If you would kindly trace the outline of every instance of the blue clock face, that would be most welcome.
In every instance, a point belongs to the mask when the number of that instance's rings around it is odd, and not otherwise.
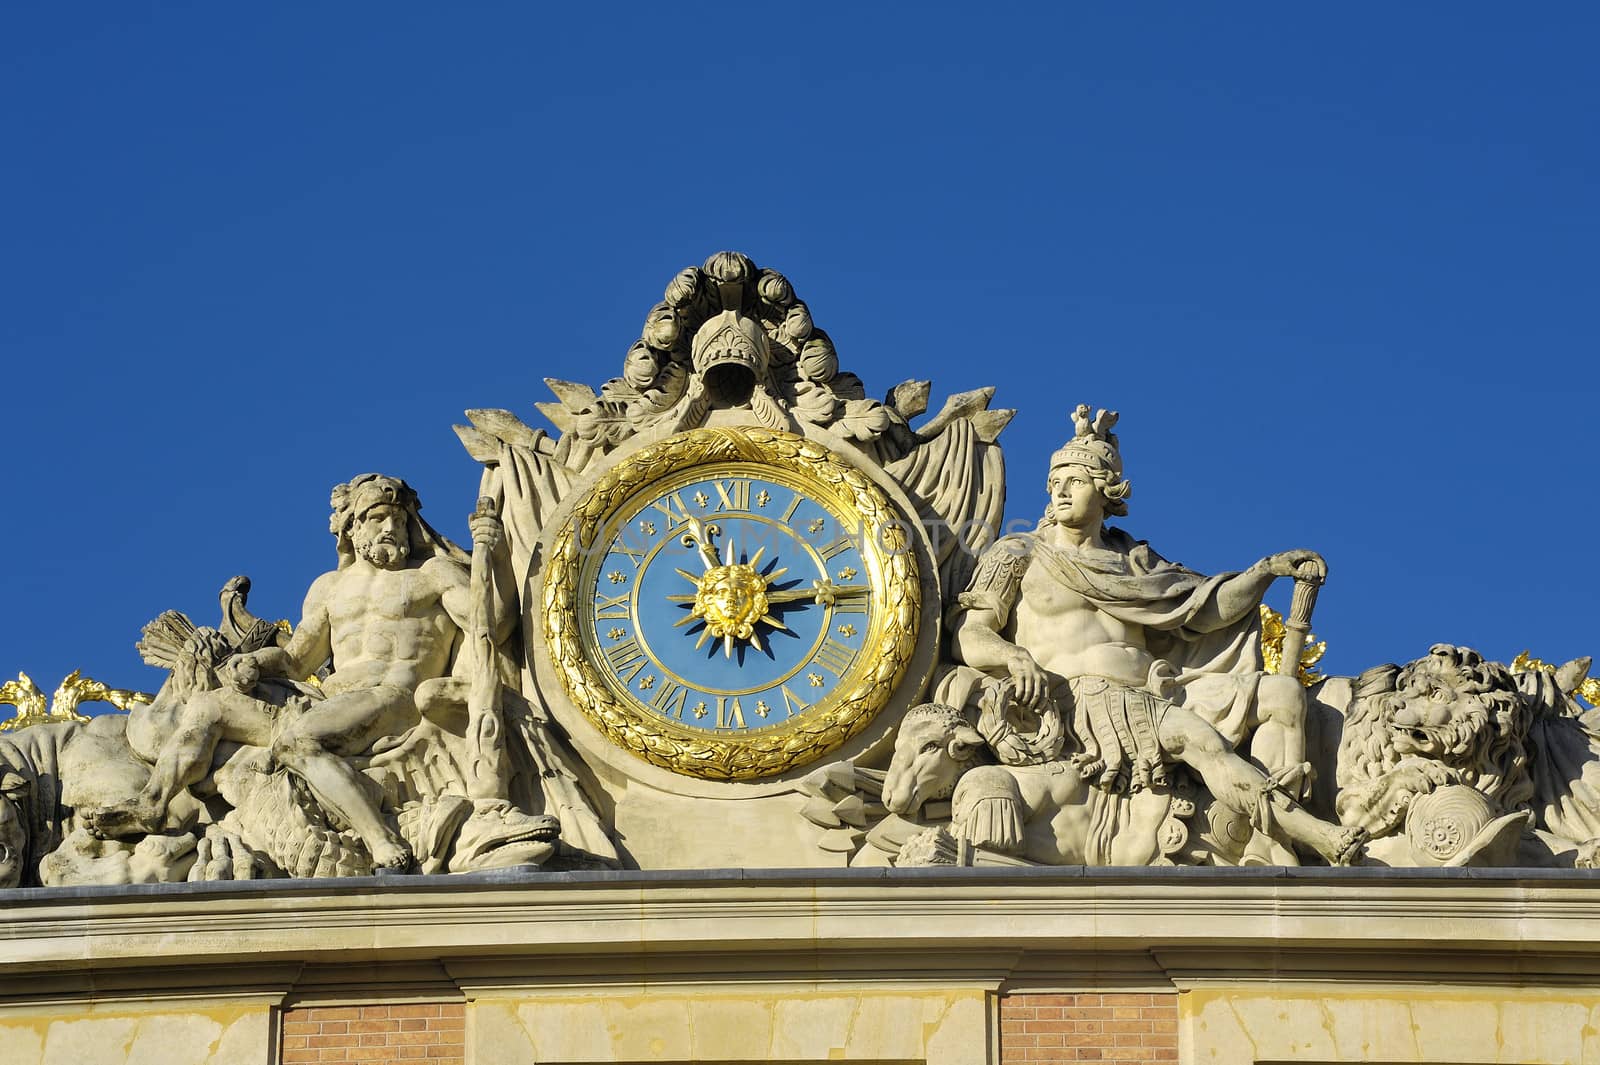
[[[618,508],[588,549],[578,601],[594,663],[613,694],[668,727],[726,736],[782,729],[836,701],[871,657],[867,644],[881,596],[873,594],[876,556],[862,540],[871,532],[852,526],[845,507],[833,505],[803,478],[756,463],[727,462],[685,471],[657,482]]]
[[[600,736],[659,768],[712,781],[755,781],[795,772],[861,736],[905,684],[920,648],[931,654],[918,556],[926,545],[870,473],[811,438],[757,426],[718,426],[671,435],[619,458],[573,498],[550,532],[537,620],[543,653],[533,664],[570,699],[570,727],[593,727]]]

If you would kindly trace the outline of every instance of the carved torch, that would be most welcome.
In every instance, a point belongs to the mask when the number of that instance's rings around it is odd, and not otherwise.
[[[1279,674],[1298,677],[1302,654],[1311,630],[1311,620],[1319,591],[1324,579],[1319,573],[1315,562],[1308,561],[1301,564],[1295,574],[1290,613],[1285,622],[1285,634],[1278,669]]]
[[[472,670],[467,699],[468,719],[467,737],[473,770],[467,784],[472,799],[493,799],[504,795],[508,774],[505,750],[504,727],[500,710],[500,683],[493,631],[493,622],[496,605],[493,586],[491,549],[474,541],[471,561],[470,584],[471,593],[468,641],[470,646]],[[476,516],[498,517],[498,509],[493,499],[483,496],[477,501]]]

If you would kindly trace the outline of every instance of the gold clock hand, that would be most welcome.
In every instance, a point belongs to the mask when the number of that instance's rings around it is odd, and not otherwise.
[[[768,603],[783,603],[810,599],[823,606],[832,605],[838,598],[870,594],[871,586],[861,585],[837,585],[828,580],[813,581],[812,588],[783,591],[768,591],[767,596]]]
[[[708,572],[721,564],[716,555],[713,541],[722,531],[718,525],[704,522],[693,514],[684,514],[684,520],[690,530],[681,535],[680,540],[685,547],[696,547]]]

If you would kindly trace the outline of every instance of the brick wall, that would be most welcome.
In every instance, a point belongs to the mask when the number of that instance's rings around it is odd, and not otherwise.
[[[1108,1065],[1126,1065],[1177,1061],[1177,994],[1101,993],[1071,994],[1012,994],[1001,997],[1001,1065],[1028,1065],[1090,1061]]]
[[[462,1003],[436,1003],[297,1008],[282,1013],[281,1065],[309,1065],[313,1063],[356,1063],[379,1065],[464,1065],[465,1010]]]

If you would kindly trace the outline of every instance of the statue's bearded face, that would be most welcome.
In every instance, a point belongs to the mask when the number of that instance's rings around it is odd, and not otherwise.
[[[369,509],[354,521],[350,532],[352,546],[358,555],[380,569],[391,570],[402,568],[408,559],[410,546],[406,515],[402,507],[386,504],[380,504]]]

